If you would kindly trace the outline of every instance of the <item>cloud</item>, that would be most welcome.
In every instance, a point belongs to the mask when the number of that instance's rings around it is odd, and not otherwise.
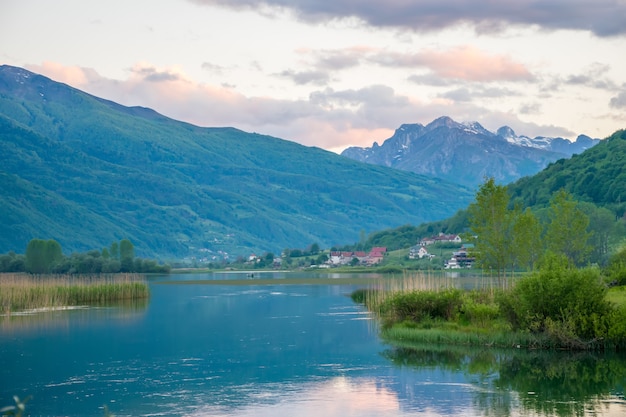
[[[423,0],[417,1],[397,0],[361,2],[354,0],[188,0],[198,4],[222,6],[237,9],[250,9],[267,14],[268,9],[291,11],[303,20],[313,22],[325,21],[355,17],[372,26],[406,28],[417,31],[436,31],[461,24],[471,24],[478,33],[501,32],[511,25],[537,26],[547,30],[556,30],[563,29],[589,31],[598,36],[620,36],[626,34],[626,3],[621,0],[527,0],[505,1],[479,0]]]
[[[567,77],[565,81],[567,84],[574,85],[581,85],[593,88],[607,90],[615,90],[617,87],[615,83],[605,76],[609,72],[610,68],[607,64],[594,63],[585,71],[579,74],[573,74]]]
[[[301,85],[309,84],[318,85],[325,85],[329,82],[330,77],[328,73],[324,71],[315,70],[309,71],[301,71],[299,72],[291,70],[287,70],[280,73],[279,75],[286,78],[293,80],[296,84]]]
[[[520,106],[519,111],[521,114],[530,115],[536,114],[540,114],[541,110],[541,104],[536,102],[532,103],[527,103]]]
[[[432,71],[435,75],[441,78],[469,81],[527,81],[532,80],[533,76],[525,66],[514,61],[510,58],[502,55],[491,54],[471,46],[462,46],[443,51],[431,49],[426,49],[414,54],[380,53],[371,59],[381,65],[390,66],[413,67],[425,67]]]
[[[620,92],[615,96],[611,98],[609,103],[610,107],[618,109],[626,109],[626,84],[622,87],[622,91]]]
[[[452,100],[458,102],[470,102],[477,98],[501,98],[514,96],[518,96],[520,94],[509,89],[496,87],[490,88],[479,86],[480,87],[471,88],[463,87],[453,90],[448,91],[440,95],[440,97]]]
[[[477,121],[494,129],[505,124],[524,134],[536,133],[546,135],[556,132],[564,136],[569,132],[562,128],[524,123],[514,115],[495,112],[468,102],[454,102],[443,98],[421,101],[402,94],[385,85],[373,85],[356,89],[339,89],[325,88],[314,91],[305,99],[281,99],[262,97],[249,97],[230,88],[196,82],[176,68],[159,68],[146,63],[139,63],[128,69],[128,78],[121,80],[107,79],[90,68],[68,67],[55,63],[47,62],[27,68],[92,94],[124,105],[149,107],[169,117],[197,125],[210,127],[231,126],[250,132],[257,132],[297,142],[307,146],[314,146],[339,152],[349,146],[370,146],[375,141],[381,142],[392,135],[394,130],[403,123],[427,123],[445,114],[459,121]],[[497,94],[496,89],[477,87],[473,90],[482,95]]]
[[[319,70],[336,71],[364,64],[374,64],[388,68],[428,69],[435,77],[428,80],[429,74],[414,76],[413,81],[422,82],[432,85],[441,83],[440,79],[487,82],[496,81],[529,81],[535,79],[529,70],[522,64],[505,55],[492,54],[472,46],[465,45],[445,50],[425,49],[411,53],[394,52],[368,47],[355,47],[333,50],[321,50],[317,51],[305,50],[299,51],[301,55],[310,54],[312,61],[311,65]]]

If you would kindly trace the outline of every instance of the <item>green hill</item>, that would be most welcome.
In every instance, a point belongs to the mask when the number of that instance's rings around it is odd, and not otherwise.
[[[543,206],[547,205],[553,192],[563,188],[579,200],[592,203],[600,207],[605,207],[611,210],[619,217],[623,217],[626,209],[626,130],[621,130],[614,133],[596,146],[570,158],[556,161],[534,176],[523,178],[508,186],[513,199],[520,201],[527,206]]]
[[[0,219],[0,252],[23,251],[31,238],[56,239],[67,253],[103,247],[123,238],[132,240],[139,256],[178,258],[227,252],[233,255],[267,251],[279,252],[286,247],[304,247],[312,243],[326,246],[357,241],[361,231],[370,232],[409,223],[415,224],[448,217],[471,201],[472,193],[461,187],[423,176],[356,162],[326,151],[263,135],[247,133],[233,128],[202,128],[170,119],[149,109],[124,106],[89,95],[73,88],[19,68],[2,66],[0,70]]]

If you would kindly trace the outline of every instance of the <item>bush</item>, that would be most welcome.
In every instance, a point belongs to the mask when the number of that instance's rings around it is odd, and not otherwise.
[[[457,289],[446,289],[442,291],[421,291],[399,292],[384,300],[380,307],[380,311],[383,321],[383,326],[388,327],[394,324],[408,320],[418,323],[423,320],[428,319],[436,319],[451,320],[459,313],[459,309],[462,304],[462,291]]]
[[[577,339],[584,340],[602,339],[608,335],[612,308],[605,296],[607,290],[601,279],[599,270],[593,268],[577,269],[569,269],[557,263],[548,263],[545,268],[520,280],[510,294],[501,296],[499,300],[501,310],[511,323],[514,329],[525,330],[536,333],[545,332],[564,342],[568,340],[575,344]]]

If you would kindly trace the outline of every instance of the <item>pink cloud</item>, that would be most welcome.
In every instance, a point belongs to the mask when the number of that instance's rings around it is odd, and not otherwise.
[[[525,66],[506,56],[488,53],[472,46],[462,46],[445,51],[426,50],[415,55],[411,61],[427,67],[440,77],[460,80],[485,82],[506,80],[511,81],[530,80],[534,77]]]

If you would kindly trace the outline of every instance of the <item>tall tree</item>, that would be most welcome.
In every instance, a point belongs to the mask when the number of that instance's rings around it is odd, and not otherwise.
[[[121,265],[121,272],[129,272],[133,271],[134,263],[133,261],[135,256],[134,251],[134,247],[130,240],[126,239],[121,239],[119,246],[119,253]]]
[[[62,249],[60,244],[56,240],[51,239],[45,242],[45,260],[47,267],[48,272],[52,271],[53,266],[59,262],[63,259]]]
[[[544,249],[541,238],[543,228],[541,224],[529,207],[523,212],[518,211],[515,217],[513,227],[513,243],[515,258],[517,266],[522,267],[528,270],[534,270],[536,265],[543,253]]]
[[[111,258],[119,260],[120,258],[120,253],[119,246],[118,242],[113,242],[110,247],[110,254]]]
[[[48,265],[46,261],[46,241],[39,239],[31,239],[27,246],[25,256],[26,257],[25,262],[26,271],[30,273],[39,274],[48,273]]]
[[[471,232],[477,236],[476,245],[476,256],[478,264],[484,269],[496,270],[498,278],[503,278],[507,268],[511,266],[513,257],[512,250],[512,210],[508,209],[510,198],[505,187],[496,184],[493,177],[487,179],[479,188],[476,195],[476,201],[468,207],[468,216]]]
[[[593,249],[591,253],[590,261],[604,265],[608,262],[612,244],[613,246],[624,234],[624,224],[616,218],[615,214],[610,210],[604,207],[598,207],[589,202],[584,205],[580,203],[580,207],[589,217],[589,225],[588,229],[591,234],[589,243]]]
[[[564,255],[572,265],[581,265],[587,260],[592,248],[588,243],[591,233],[587,231],[589,224],[589,217],[579,208],[577,203],[569,192],[561,189],[551,198],[549,215],[550,219],[547,228],[545,237],[547,248],[550,252],[560,255]]]

